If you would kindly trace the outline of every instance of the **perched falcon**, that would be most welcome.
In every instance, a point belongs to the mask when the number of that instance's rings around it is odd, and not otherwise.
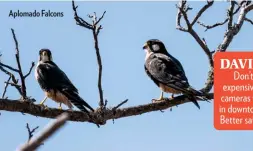
[[[58,103],[59,103],[59,107],[61,110],[61,105],[62,103],[69,107],[72,111],[73,105],[71,104],[73,104],[82,111],[89,113],[89,111],[84,107],[86,107],[92,111],[94,111],[94,109],[79,96],[77,88],[75,87],[64,72],[53,62],[52,57],[51,51],[48,49],[41,49],[39,52],[39,61],[36,67],[35,72],[35,76],[40,86],[45,93],[45,97],[43,101],[39,104],[43,105],[47,98],[49,98],[53,100]]]
[[[161,95],[159,99],[157,100],[162,100],[163,98],[163,92],[170,93],[172,93],[172,98],[174,93],[175,94],[181,94],[181,93],[185,95],[200,109],[200,107],[196,100],[195,96],[200,96],[200,97],[204,96],[204,93],[200,91],[196,90],[189,85],[188,80],[185,74],[185,72],[180,62],[175,58],[168,53],[166,49],[164,44],[159,40],[155,39],[152,39],[147,41],[143,47],[143,48],[146,52],[145,63],[144,67],[147,74],[162,91],[161,90]]]

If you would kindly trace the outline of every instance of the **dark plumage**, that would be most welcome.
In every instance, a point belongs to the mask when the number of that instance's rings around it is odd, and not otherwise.
[[[89,112],[88,111],[85,107],[89,108],[92,112],[93,111],[95,110],[79,96],[77,88],[75,87],[64,72],[52,61],[52,57],[51,52],[49,49],[41,49],[39,53],[40,55],[39,62],[36,68],[35,75],[38,82],[43,91],[45,92],[46,96],[57,102],[62,103],[66,105],[71,109],[72,109],[72,105],[73,103],[76,107],[85,112]],[[45,100],[41,103],[42,104],[43,104]]]
[[[189,99],[199,108],[200,108],[199,104],[198,104],[196,99],[195,96],[204,96],[204,93],[200,91],[196,90],[190,86],[184,70],[180,62],[175,58],[168,53],[164,45],[161,41],[154,39],[147,41],[143,48],[144,49],[146,50],[146,54],[145,63],[144,67],[147,74],[162,91],[165,92],[174,94],[178,94],[182,93],[188,96]],[[162,99],[163,95],[159,98]]]

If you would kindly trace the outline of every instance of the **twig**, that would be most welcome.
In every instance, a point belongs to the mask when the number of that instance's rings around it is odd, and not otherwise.
[[[8,65],[4,64],[0,62],[0,66],[4,67],[8,69],[18,73],[19,71],[19,70],[12,67]]]
[[[17,87],[21,88],[21,85],[10,82],[3,82],[6,84]]]
[[[213,5],[214,1],[215,0],[211,0],[206,2],[208,3],[202,7],[193,20],[191,24],[192,27],[198,20],[201,16],[207,9]]]
[[[197,23],[202,26],[206,28],[205,31],[207,31],[209,29],[215,28],[215,27],[223,25],[228,21],[228,18],[226,19],[222,22],[219,22],[212,25],[206,25],[203,23],[199,21]]]
[[[253,26],[253,21],[245,17],[245,21],[246,21],[252,24]]]
[[[5,69],[1,66],[0,65],[0,70],[3,71],[3,72],[11,77],[12,81],[14,84],[18,84],[18,79],[15,78],[14,74],[13,74]],[[15,87],[18,91],[20,95],[22,94],[21,89],[20,87],[16,86]]]
[[[8,84],[11,79],[11,77],[10,75],[7,81],[6,80],[7,83],[5,85],[4,90],[2,94],[2,98],[3,100],[7,91],[7,88],[9,84]]]
[[[230,8],[228,10],[227,18],[222,22],[218,22],[212,25],[205,25],[203,22],[197,21],[197,23],[207,29],[204,30],[206,31],[213,28],[224,25],[226,23],[229,21],[229,18],[232,19],[234,18],[232,17],[228,17],[231,15],[234,16],[236,14],[237,14],[241,7],[239,5],[237,8],[234,12],[233,11],[234,9],[234,4],[236,4],[236,2],[234,1],[232,2],[231,0]],[[229,24],[232,24],[232,20],[230,20],[231,23]],[[232,11],[233,13],[232,15]]]
[[[29,72],[24,76],[25,79],[30,75],[32,70],[35,65],[35,64],[36,63],[32,62]]]
[[[36,127],[31,130],[29,125],[27,122],[26,126],[28,133],[28,143],[30,141],[33,136],[34,132],[40,127],[38,126]]]
[[[14,29],[11,29],[12,33],[16,48],[16,52],[15,57],[16,55],[16,60],[18,67],[19,72],[18,72],[20,76],[21,82],[21,86],[22,98],[25,100],[27,98],[26,94],[26,90],[25,79],[23,75],[23,74],[20,62],[19,50],[18,46],[18,42],[15,34]]]
[[[92,24],[89,23],[80,17],[78,15],[77,10],[76,10],[78,6],[75,6],[75,4],[74,0],[72,0],[72,8],[74,12],[74,18],[77,24],[78,25],[88,29],[92,30],[94,42],[94,45],[96,52],[98,67],[98,81],[99,99],[100,97],[99,105],[101,108],[105,108],[104,100],[103,96],[102,81],[102,61],[99,48],[98,39],[98,35],[103,26],[100,25],[98,26],[99,23],[103,18],[106,12],[105,10],[103,14],[97,21],[97,17],[95,11],[93,15],[88,15],[88,17],[92,19]]]
[[[19,151],[32,151],[38,148],[42,143],[56,132],[65,124],[69,117],[70,116],[66,113],[63,113],[59,116],[58,116],[56,120],[52,122],[45,128],[44,129],[41,133],[41,134],[36,137],[33,137],[32,139],[19,149]]]
[[[128,99],[127,99],[123,101],[112,109],[113,110],[115,110],[122,106],[124,104],[128,102]]]

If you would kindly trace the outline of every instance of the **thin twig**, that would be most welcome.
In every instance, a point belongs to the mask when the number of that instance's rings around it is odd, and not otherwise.
[[[12,67],[8,65],[4,64],[0,62],[0,66],[4,67],[8,69],[18,73],[19,71],[19,70]]]
[[[128,102],[128,99],[127,99],[123,101],[112,109],[113,110],[115,110],[122,106],[124,104]]]
[[[24,76],[25,79],[30,75],[32,70],[35,65],[35,64],[36,63],[32,62],[29,72]]]
[[[232,2],[231,1],[230,9],[229,7],[228,12],[227,17],[224,21],[215,23],[216,24],[211,25],[207,25],[202,22],[198,21],[197,22],[198,24],[207,29],[204,30],[206,31],[213,28],[224,25],[226,23],[229,21],[229,18],[231,19],[234,17],[228,17],[228,16],[232,14],[230,13],[233,12],[233,15],[232,16],[233,16],[238,13],[241,7],[239,5],[237,8],[234,12],[230,10],[235,8],[234,7],[233,5],[235,5],[231,3],[237,3],[234,1]],[[230,21],[231,23],[233,22],[231,21]],[[233,7],[231,7],[232,5]]]
[[[16,48],[16,52],[15,57],[16,55],[16,60],[18,67],[19,72],[18,72],[20,76],[21,82],[21,86],[22,98],[25,100],[27,98],[26,94],[26,90],[25,79],[23,75],[22,68],[21,66],[19,53],[18,42],[15,34],[14,29],[11,29],[12,33]]]
[[[33,136],[33,135],[35,132],[39,127],[39,126],[36,127],[31,130],[29,125],[27,122],[26,126],[28,133],[28,143],[30,141]]]
[[[246,21],[252,24],[253,26],[253,21],[245,17],[245,21]]]
[[[6,80],[7,83],[5,85],[4,90],[2,94],[2,98],[3,100],[7,91],[8,85],[10,84],[8,84],[11,79],[11,77],[10,75],[7,81]]]
[[[215,0],[211,0],[209,1],[207,0],[207,4],[202,7],[193,20],[191,24],[192,27],[198,20],[201,16],[207,9],[213,5],[214,1]]]
[[[4,82],[4,83],[12,86],[21,88],[21,85],[10,82]]]
[[[18,84],[18,79],[15,78],[14,74],[13,74],[5,69],[1,66],[0,65],[0,70],[11,77],[12,81],[14,84]],[[21,88],[17,86],[14,87],[18,90],[18,91],[20,95],[22,95]]]
[[[65,124],[69,117],[70,116],[66,113],[63,113],[59,116],[58,116],[56,120],[47,125],[41,133],[41,134],[36,137],[34,137],[28,142],[19,149],[19,151],[32,151],[38,148],[42,143],[56,132]]]

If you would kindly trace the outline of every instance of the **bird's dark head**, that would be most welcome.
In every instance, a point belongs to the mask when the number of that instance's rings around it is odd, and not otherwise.
[[[48,49],[41,49],[39,52],[39,61],[44,62],[48,61],[52,61],[52,55],[50,50]]]
[[[146,52],[147,53],[152,53],[150,52],[157,53],[167,53],[167,51],[164,44],[163,43],[163,42],[157,39],[151,39],[149,40],[144,44],[143,48]]]

